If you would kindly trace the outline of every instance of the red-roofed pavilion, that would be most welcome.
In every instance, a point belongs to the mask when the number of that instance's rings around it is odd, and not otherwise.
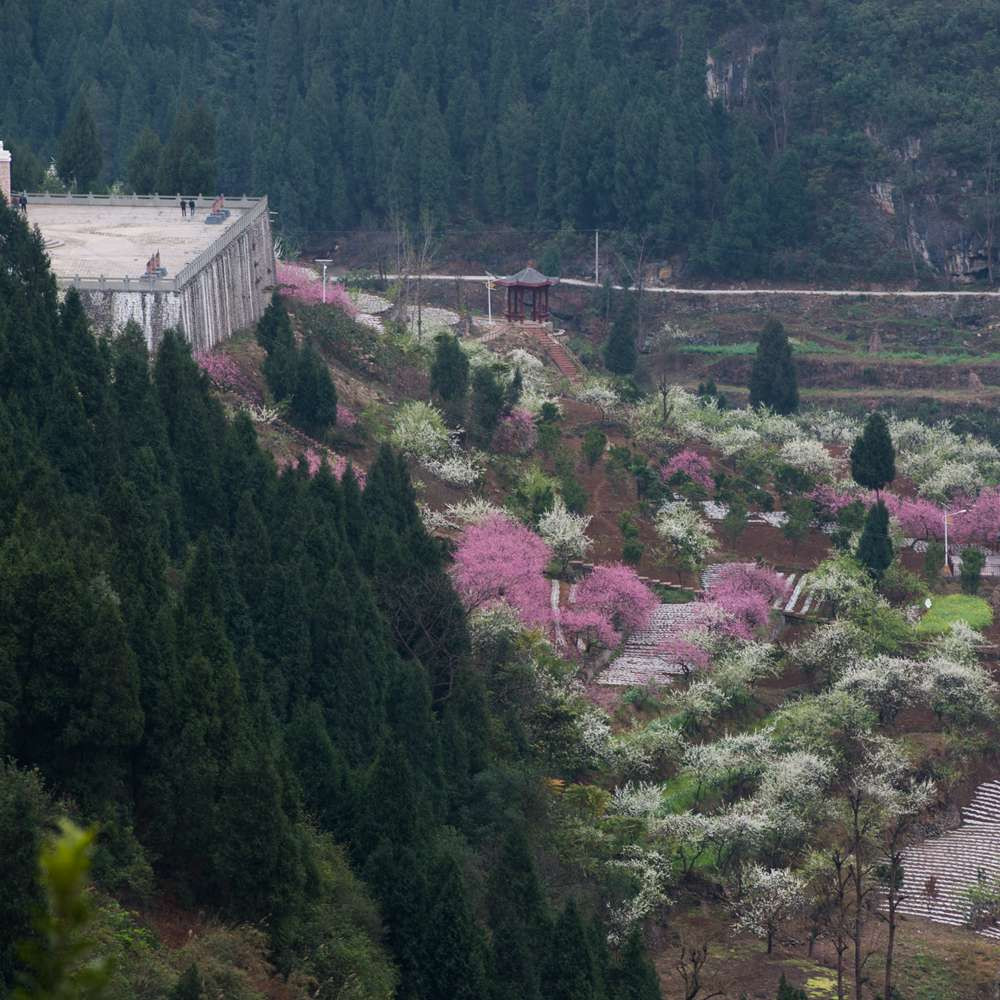
[[[545,322],[549,317],[548,290],[553,285],[557,284],[559,279],[545,276],[533,267],[529,266],[510,276],[498,278],[496,282],[498,286],[506,288],[506,317],[509,322],[523,322],[527,317],[536,322]]]

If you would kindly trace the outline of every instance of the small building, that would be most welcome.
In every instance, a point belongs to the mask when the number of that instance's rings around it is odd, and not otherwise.
[[[524,322],[527,318],[534,322],[546,322],[549,317],[548,289],[558,283],[559,279],[545,276],[530,265],[513,275],[499,278],[495,284],[506,289],[506,317],[509,322]]]

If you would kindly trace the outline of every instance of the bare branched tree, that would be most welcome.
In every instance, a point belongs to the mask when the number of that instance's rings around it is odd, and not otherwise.
[[[683,945],[674,967],[680,976],[684,986],[684,1000],[711,1000],[725,995],[722,991],[714,991],[710,993],[702,993],[709,988],[703,985],[701,979],[704,967],[709,957],[708,943],[703,943],[700,947]]]

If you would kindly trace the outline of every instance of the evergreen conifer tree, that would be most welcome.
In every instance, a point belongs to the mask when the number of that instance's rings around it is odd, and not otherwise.
[[[337,395],[328,367],[314,349],[308,343],[299,353],[297,361],[296,380],[290,411],[293,422],[311,435],[320,437],[337,422]]]
[[[855,556],[876,581],[880,580],[893,561],[893,547],[889,532],[889,515],[884,503],[880,500],[868,511]]]
[[[753,407],[766,406],[780,414],[785,415],[795,412],[799,404],[796,367],[787,336],[781,323],[772,319],[767,322],[760,336],[750,378],[750,402]]]
[[[59,175],[65,183],[72,185],[81,192],[89,191],[97,179],[101,169],[103,156],[95,122],[87,99],[81,96],[74,106],[60,140],[56,164]]]
[[[446,333],[440,333],[435,338],[435,353],[431,368],[431,392],[437,394],[444,401],[453,403],[464,400],[468,391],[469,381],[469,362],[467,356],[460,346],[456,336]]]
[[[570,898],[554,927],[548,952],[543,982],[543,997],[547,1000],[603,1000],[603,993],[599,988],[597,967],[588,935],[574,900]]]
[[[483,366],[474,371],[472,383],[472,419],[476,435],[479,441],[484,444],[488,443],[505,411],[507,400],[504,386],[496,371],[491,366]]]
[[[852,477],[857,484],[865,488],[875,490],[877,494],[896,478],[895,451],[887,423],[881,413],[873,412],[867,419],[862,432],[854,441],[850,454]]]
[[[178,980],[170,994],[170,1000],[202,1000],[204,993],[203,982],[197,964],[192,962]]]
[[[619,960],[612,967],[610,976],[612,987],[610,993],[614,1000],[661,1000],[661,993],[657,974],[645,951],[640,931],[637,927],[630,934],[623,949]]]
[[[126,179],[133,192],[139,194],[151,194],[157,191],[158,174],[162,150],[162,145],[158,135],[148,126],[142,131],[132,147],[128,157],[126,169]]]
[[[627,375],[634,371],[637,359],[637,353],[635,341],[636,333],[636,303],[633,295],[625,292],[625,298],[614,320],[609,337],[604,349],[605,366],[611,371],[617,374]]]

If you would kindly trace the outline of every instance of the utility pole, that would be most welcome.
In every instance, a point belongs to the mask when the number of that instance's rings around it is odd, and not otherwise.
[[[599,270],[599,230],[595,230],[595,285],[600,285]]]
[[[488,297],[488,318],[490,326],[492,326],[492,317],[491,294],[494,287],[494,282],[492,276],[486,281],[486,286]]]
[[[322,265],[322,300],[323,304],[326,304],[327,298],[327,266],[332,263],[332,259],[315,259],[314,262]]]

